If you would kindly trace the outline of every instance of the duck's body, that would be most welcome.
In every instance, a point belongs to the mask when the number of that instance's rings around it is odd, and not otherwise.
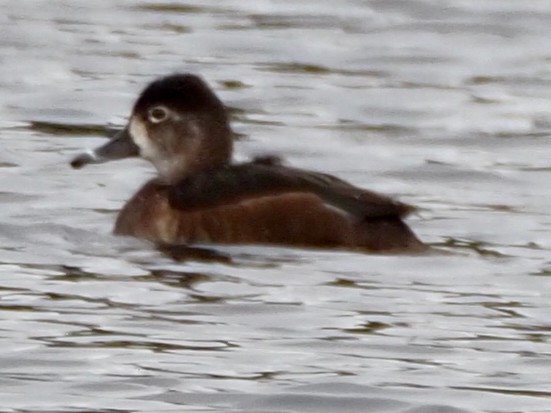
[[[225,243],[236,244],[274,244],[319,247],[335,247],[382,251],[415,252],[425,248],[402,219],[412,208],[382,195],[360,189],[329,175],[284,166],[272,159],[264,159],[242,164],[231,164],[231,131],[223,105],[200,79],[192,75],[173,75],[154,82],[144,91],[135,106],[127,128],[111,141],[94,152],[77,157],[72,163],[74,167],[138,154],[154,163],[160,176],[148,182],[130,199],[119,213],[114,230],[116,234],[143,238],[161,244]]]
[[[318,247],[360,248],[372,251],[418,251],[425,248],[399,216],[388,216],[361,220],[323,203],[322,199],[311,193],[290,192],[277,195],[260,196],[238,202],[198,209],[184,210],[172,206],[170,200],[170,188],[154,179],[142,187],[125,205],[118,215],[114,230],[115,234],[131,236],[165,244],[225,243],[232,244],[275,244]]]

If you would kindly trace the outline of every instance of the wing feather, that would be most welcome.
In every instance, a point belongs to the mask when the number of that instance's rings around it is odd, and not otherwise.
[[[414,208],[409,205],[396,201],[389,197],[354,186],[332,175],[283,166],[277,163],[253,162],[231,165],[226,167],[200,173],[188,178],[171,188],[169,195],[169,200],[172,207],[181,210],[193,210],[231,204],[254,198],[273,196],[294,192],[315,194],[328,204],[355,216],[363,218],[400,217],[404,216],[411,212]]]

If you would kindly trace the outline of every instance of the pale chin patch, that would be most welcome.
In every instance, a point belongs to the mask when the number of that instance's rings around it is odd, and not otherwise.
[[[129,122],[128,130],[131,137],[134,142],[140,149],[140,156],[145,159],[150,161],[154,165],[158,172],[160,177],[168,181],[172,180],[174,173],[178,171],[181,166],[186,163],[184,159],[167,159],[159,153],[158,149],[154,143],[150,138],[145,123],[138,118],[132,117]],[[173,162],[177,161],[176,164]]]
[[[143,121],[134,117],[129,121],[129,133],[131,137],[135,144],[139,147],[140,151],[140,155],[144,158],[150,160],[154,160],[156,151],[152,144],[146,127]]]

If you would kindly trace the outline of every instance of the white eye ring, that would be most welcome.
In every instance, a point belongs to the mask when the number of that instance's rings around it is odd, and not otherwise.
[[[152,123],[158,124],[168,119],[169,115],[169,109],[164,106],[155,106],[148,111],[148,120]]]

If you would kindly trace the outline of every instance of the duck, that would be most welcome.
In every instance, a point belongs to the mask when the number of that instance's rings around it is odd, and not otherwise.
[[[226,107],[202,78],[191,73],[178,73],[159,78],[146,86],[134,104],[126,126],[105,144],[76,156],[70,163],[73,168],[131,157],[141,157],[156,167],[157,175],[142,186],[119,211],[114,227],[113,234],[144,239],[158,245],[252,244],[356,250],[367,252],[423,252],[426,247],[403,220],[416,208],[385,195],[358,187],[330,174],[288,166],[277,156],[269,155],[257,157],[247,162],[233,162],[232,157],[234,136]]]

